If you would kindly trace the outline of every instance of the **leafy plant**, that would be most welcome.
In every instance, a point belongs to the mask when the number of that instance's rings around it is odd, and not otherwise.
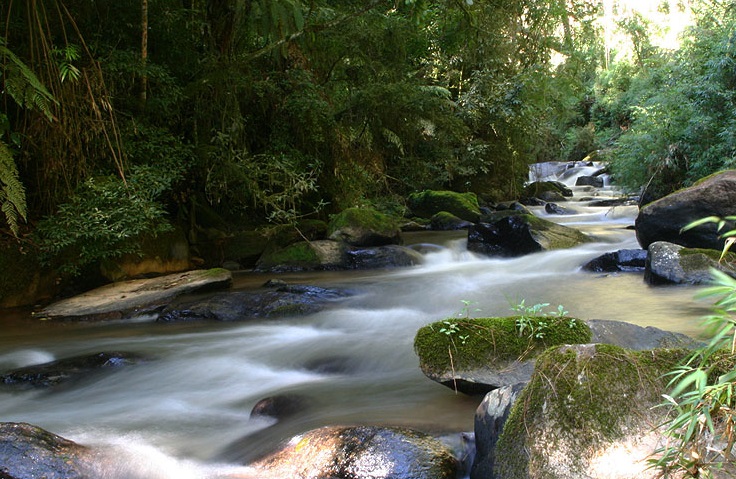
[[[548,303],[538,303],[528,307],[525,303],[525,299],[517,304],[511,306],[511,310],[518,314],[516,321],[516,325],[519,335],[522,336],[526,333],[532,339],[544,339],[552,323],[544,318],[567,318],[568,326],[572,330],[576,325],[577,318],[568,318],[567,317],[568,311],[566,311],[563,305],[558,305],[556,311],[549,311],[545,310],[551,305]]]

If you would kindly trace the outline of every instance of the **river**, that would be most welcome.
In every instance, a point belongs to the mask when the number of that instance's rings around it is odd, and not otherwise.
[[[212,477],[274,446],[278,441],[315,427],[339,424],[377,424],[404,425],[439,434],[473,430],[473,413],[481,398],[463,396],[422,376],[413,347],[414,334],[422,325],[458,314],[468,302],[471,316],[509,315],[511,306],[524,300],[526,304],[549,303],[554,310],[561,304],[573,316],[583,319],[613,319],[698,335],[700,318],[709,311],[709,305],[693,299],[696,287],[649,287],[638,273],[600,274],[581,272],[580,265],[605,252],[638,247],[632,226],[637,210],[636,206],[590,207],[585,200],[566,204],[578,212],[574,215],[550,217],[537,207],[536,214],[580,229],[597,238],[594,243],[564,251],[545,252],[514,259],[491,259],[476,256],[465,251],[465,233],[406,233],[405,244],[431,244],[423,265],[413,268],[378,271],[327,272],[277,275],[286,282],[346,287],[357,293],[334,309],[310,316],[237,323],[195,323],[161,324],[146,320],[87,323],[40,322],[24,312],[4,313],[0,338],[0,371],[71,356],[103,351],[131,351],[151,356],[150,361],[54,391],[0,392],[0,421],[29,422],[83,444],[114,444],[142,479],[179,479]],[[307,400],[304,412],[279,423],[250,418],[250,410],[260,398],[287,393],[302,395]],[[235,274],[234,289],[253,289],[275,276],[241,272]],[[345,368],[339,372],[317,372],[310,363],[337,361]]]

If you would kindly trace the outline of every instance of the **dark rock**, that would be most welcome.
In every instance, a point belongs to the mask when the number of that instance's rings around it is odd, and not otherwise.
[[[629,198],[613,198],[609,199],[603,199],[591,200],[588,204],[588,206],[593,207],[603,207],[626,206],[632,206],[637,204],[637,200]]]
[[[0,478],[5,479],[89,479],[96,476],[91,476],[89,464],[91,452],[88,448],[27,423],[7,423],[0,423]]]
[[[377,246],[401,243],[400,229],[397,220],[370,208],[349,208],[336,215],[330,222],[328,226],[328,236],[331,240],[344,242],[352,246]]]
[[[177,301],[164,309],[156,321],[165,322],[191,320],[241,321],[257,318],[266,318],[312,314],[323,310],[336,302],[350,295],[347,291],[321,288],[315,286],[295,285],[280,286],[275,290],[252,292],[233,292],[216,294],[202,299]]]
[[[653,326],[644,327],[622,321],[604,320],[590,320],[586,322],[591,330],[592,335],[591,342],[608,344],[633,350],[649,350],[659,348],[683,348],[692,349],[701,347],[703,343],[683,334],[662,330]]]
[[[0,384],[29,388],[44,388],[56,386],[76,380],[84,379],[101,370],[115,369],[142,362],[143,358],[136,354],[120,352],[101,352],[93,354],[62,359],[46,363],[15,369],[0,375]]]
[[[307,432],[291,440],[278,451],[249,465],[271,477],[293,478],[297,477],[310,478],[353,479],[363,478],[380,479],[456,479],[458,465],[450,450],[438,440],[427,434],[403,428],[357,426],[353,427],[325,427]]]
[[[647,255],[647,251],[642,249],[625,249],[612,252],[606,253],[590,261],[581,267],[585,271],[601,273],[608,272],[640,272],[644,271]]]
[[[531,215],[518,214],[507,216],[491,224],[487,223],[477,224],[469,228],[467,250],[474,252],[484,254],[489,256],[514,257],[536,252],[556,249],[569,248],[591,240],[580,231],[557,224]]]
[[[664,241],[692,248],[723,249],[723,240],[719,239],[715,224],[706,224],[682,233],[681,229],[693,221],[710,216],[726,217],[736,215],[736,170],[728,170],[705,178],[691,187],[672,193],[641,208],[635,223],[638,241],[645,250],[654,242]]]
[[[478,407],[475,414],[474,429],[476,445],[476,454],[470,474],[470,479],[485,479],[493,477],[493,465],[495,461],[495,448],[502,431],[513,405],[526,383],[521,383],[496,389],[488,393]]]
[[[295,394],[282,394],[262,399],[255,404],[252,409],[250,414],[251,418],[258,417],[269,417],[277,419],[282,419],[296,415],[304,411],[308,405],[309,401],[306,397]]]
[[[421,254],[410,248],[398,245],[388,245],[370,248],[355,248],[351,249],[347,252],[348,262],[346,269],[376,269],[417,266],[423,262],[423,258]]]
[[[466,229],[474,223],[462,219],[448,212],[440,212],[434,215],[433,215],[430,221],[430,229],[436,231],[448,231]]]
[[[416,216],[430,218],[434,215],[442,211],[448,212],[464,220],[472,222],[478,221],[480,210],[477,197],[474,193],[460,193],[449,191],[427,191],[411,194],[408,199],[408,206]]]
[[[531,183],[524,188],[523,196],[528,197],[536,197],[550,201],[543,198],[545,192],[550,192],[558,193],[561,197],[566,198],[573,196],[573,191],[564,184],[558,181],[537,181],[532,183]]]
[[[719,262],[720,251],[708,249],[686,248],[679,245],[662,241],[658,241],[649,245],[644,278],[646,282],[653,285],[664,284],[689,284],[694,285],[706,283],[712,281],[711,269],[717,269],[736,278],[736,270],[727,262]]]
[[[579,176],[576,180],[576,186],[592,186],[597,188],[601,188],[605,185],[603,179],[598,176]]]
[[[310,360],[304,364],[305,369],[320,374],[343,374],[349,372],[350,368],[348,364],[349,360],[348,358],[340,356],[334,357],[324,357]]]
[[[575,214],[575,212],[570,210],[555,203],[545,203],[545,212],[549,214],[558,215],[566,215]]]

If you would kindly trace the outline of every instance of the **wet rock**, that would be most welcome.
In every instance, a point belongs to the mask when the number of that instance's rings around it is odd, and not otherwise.
[[[588,320],[587,322],[592,334],[591,342],[607,344],[638,351],[662,348],[680,348],[693,349],[703,346],[703,343],[683,334],[664,330],[650,326],[644,327],[622,321],[604,320]]]
[[[92,452],[88,448],[27,423],[6,423],[0,423],[0,478],[9,479],[90,479],[90,464]]]
[[[423,262],[423,258],[420,253],[410,248],[398,245],[388,245],[371,248],[353,248],[347,252],[348,262],[345,269],[378,269],[417,266]]]
[[[736,270],[727,262],[719,262],[720,251],[708,249],[686,248],[679,245],[662,241],[658,241],[649,245],[644,278],[647,283],[655,285],[660,284],[703,284],[712,280],[711,269],[717,269],[736,278]]]
[[[555,203],[545,203],[545,212],[549,214],[558,215],[566,215],[575,214],[575,212],[567,208],[561,206]]]
[[[523,196],[528,197],[536,197],[548,201],[555,201],[553,200],[548,200],[547,197],[562,198],[568,198],[573,196],[573,191],[564,184],[558,181],[536,181],[524,187]],[[547,193],[552,193],[552,195],[547,195]]]
[[[590,261],[581,267],[585,271],[601,273],[618,272],[643,272],[645,267],[647,251],[642,249],[625,249],[612,252],[606,253]]]
[[[340,479],[370,478],[375,479],[456,479],[457,461],[448,448],[432,436],[405,428],[373,427],[366,426],[346,427],[337,426],[312,430],[293,438],[278,451],[250,465],[255,469],[270,477],[313,479],[323,478]]]
[[[108,371],[139,363],[145,361],[143,357],[137,354],[122,352],[101,352],[93,354],[62,359],[42,364],[29,366],[12,370],[0,375],[0,384],[25,388],[45,388],[58,386],[73,381],[87,378],[104,370]]]
[[[419,193],[411,194],[408,199],[408,205],[414,215],[426,218],[430,218],[434,215],[443,211],[448,212],[464,220],[471,222],[477,222],[480,215],[480,209],[477,197],[474,193],[460,193],[449,191],[434,191],[429,190]]]
[[[344,242],[352,246],[377,246],[401,243],[400,229],[397,220],[370,208],[349,208],[336,215],[330,222],[328,226],[328,236],[331,240]]]
[[[573,247],[587,242],[591,239],[580,231],[557,224],[531,215],[517,214],[507,216],[492,223],[479,223],[469,228],[467,250],[474,252],[484,254],[488,256],[513,257],[520,256],[536,252]]]
[[[719,239],[715,224],[706,224],[681,233],[682,228],[693,221],[710,216],[722,217],[736,215],[736,170],[728,170],[708,177],[688,188],[680,190],[648,204],[641,208],[635,222],[637,238],[642,248],[648,249],[649,245],[658,241],[664,241],[692,248],[722,249],[723,241]]]
[[[602,177],[596,176],[579,176],[576,180],[576,186],[592,186],[597,188],[601,188],[605,185]]]
[[[175,302],[164,309],[156,321],[163,322],[190,320],[241,321],[259,318],[267,318],[289,316],[297,316],[311,314],[321,311],[350,295],[348,291],[333,289],[327,289],[314,286],[302,285],[288,285],[279,287],[274,290],[260,291],[219,293],[205,298],[183,300]]]
[[[57,320],[96,320],[129,318],[148,314],[159,309],[176,297],[188,293],[229,288],[232,282],[232,272],[221,268],[206,270],[197,270],[148,279],[134,280],[110,284],[71,298],[54,303],[34,314],[37,318]]]
[[[476,446],[476,453],[470,473],[470,479],[484,479],[493,477],[493,465],[495,461],[495,448],[509,414],[513,405],[526,383],[498,388],[488,393],[476,410],[474,422],[474,430]]]
[[[305,396],[294,394],[282,394],[265,398],[258,401],[253,407],[250,414],[251,418],[260,417],[269,417],[277,419],[282,419],[293,416],[304,411],[308,405],[309,401]]]
[[[334,356],[330,357],[325,357],[309,360],[304,365],[305,369],[320,374],[344,374],[350,372],[351,368],[349,365],[349,358],[342,356]]]
[[[430,229],[436,231],[448,231],[466,229],[474,223],[464,220],[463,220],[452,214],[447,212],[440,212],[434,215],[433,215],[430,221]]]

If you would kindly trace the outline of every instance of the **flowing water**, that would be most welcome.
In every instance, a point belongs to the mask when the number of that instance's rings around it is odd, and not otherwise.
[[[480,399],[460,395],[423,377],[413,350],[413,336],[422,325],[458,314],[468,301],[472,316],[510,315],[510,306],[520,302],[562,304],[571,315],[584,319],[613,319],[698,335],[700,318],[709,311],[709,305],[694,300],[694,287],[648,287],[639,273],[601,274],[581,272],[580,265],[605,252],[638,247],[632,229],[636,206],[591,207],[583,200],[565,204],[577,214],[549,218],[592,234],[596,242],[564,251],[545,252],[514,259],[491,259],[476,256],[465,251],[465,232],[405,234],[405,244],[422,245],[426,260],[420,267],[382,271],[290,274],[277,276],[286,282],[345,287],[357,293],[333,309],[309,316],[233,323],[195,323],[161,324],[146,320],[91,323],[40,322],[21,312],[0,314],[0,371],[66,357],[102,351],[130,351],[151,356],[150,361],[53,391],[0,392],[0,421],[28,422],[84,444],[109,444],[120,449],[123,462],[141,478],[200,478],[217,476],[273,447],[278,441],[312,428],[340,424],[404,425],[439,434],[473,430],[473,413]],[[248,417],[253,404],[265,397],[288,393],[306,397],[305,411],[278,423]],[[235,274],[234,289],[253,289],[274,276],[244,272]],[[340,362],[345,370],[320,372],[309,364]],[[109,477],[134,477],[129,471]],[[577,198],[590,193],[579,190]]]

